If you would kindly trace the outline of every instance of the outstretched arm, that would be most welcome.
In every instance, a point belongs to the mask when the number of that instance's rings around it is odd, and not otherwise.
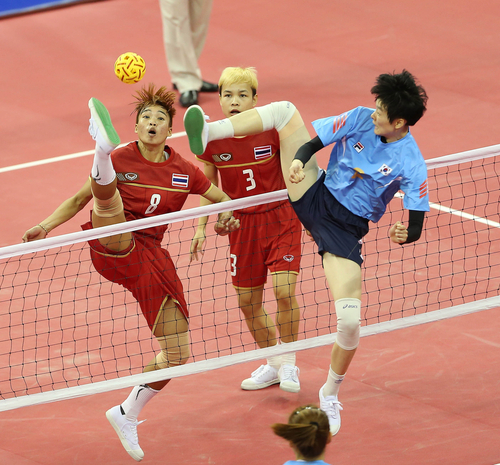
[[[401,244],[408,244],[416,241],[420,238],[423,227],[423,224],[425,216],[425,212],[421,211],[410,210],[409,212],[408,229],[399,221],[394,224],[390,229],[389,236],[393,242]]]
[[[73,196],[65,201],[48,217],[35,226],[26,231],[22,238],[22,242],[28,242],[45,238],[53,229],[69,220],[85,207],[92,198],[92,195],[90,185],[90,177],[81,189]]]

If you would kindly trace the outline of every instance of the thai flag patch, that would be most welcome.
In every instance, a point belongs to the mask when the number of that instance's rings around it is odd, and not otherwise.
[[[188,187],[189,179],[189,175],[172,173],[172,186],[179,187],[187,188]]]
[[[268,146],[255,147],[254,150],[255,159],[258,160],[266,159],[271,157],[272,155],[272,149],[271,145],[266,145]]]

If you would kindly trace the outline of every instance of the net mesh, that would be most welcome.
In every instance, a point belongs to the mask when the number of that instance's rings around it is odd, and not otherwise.
[[[286,191],[237,200],[223,206],[214,205],[95,230],[80,232],[0,249],[0,410],[109,390],[168,377],[173,377],[260,358],[284,349],[258,349],[249,332],[237,304],[237,298],[228,273],[229,251],[227,238],[215,235],[210,221],[204,256],[200,262],[190,262],[189,248],[199,217],[227,209],[267,203],[286,198]],[[423,235],[418,242],[401,247],[390,242],[387,230],[396,221],[406,219],[400,194],[392,201],[382,220],[372,227],[364,241],[363,302],[362,324],[365,334],[387,329],[386,322],[413,322],[412,317],[434,315],[447,308],[447,316],[496,306],[500,284],[500,204],[499,199],[500,145],[428,161],[431,210],[426,218]],[[163,223],[170,224],[163,243],[170,253],[183,283],[190,314],[191,364],[168,369],[168,373],[140,373],[159,349],[135,300],[125,289],[102,278],[93,268],[86,240]],[[299,341],[294,343],[297,350],[333,342],[336,329],[334,308],[315,246],[303,232],[302,241],[303,255],[296,293],[301,312]],[[264,292],[264,306],[273,319],[276,306],[272,285],[269,279]]]

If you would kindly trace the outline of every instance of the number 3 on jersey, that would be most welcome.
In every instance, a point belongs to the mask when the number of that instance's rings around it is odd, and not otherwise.
[[[243,169],[243,174],[248,174],[248,178],[246,178],[246,182],[247,181],[251,184],[245,188],[247,189],[245,190],[249,191],[253,189],[255,189],[256,185],[255,178],[254,180],[254,175],[252,169],[245,169],[244,171]]]
[[[230,254],[230,258],[231,276],[236,276],[237,272],[236,264],[237,262],[237,255],[233,254]]]
[[[151,213],[154,212],[160,203],[161,199],[161,195],[159,194],[153,194],[151,197],[150,204],[146,210],[145,213],[146,215]]]

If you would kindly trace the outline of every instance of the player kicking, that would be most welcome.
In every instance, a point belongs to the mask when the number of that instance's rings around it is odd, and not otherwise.
[[[312,123],[317,135],[311,140],[299,113],[290,102],[279,102],[256,108],[222,121],[206,124],[201,107],[191,107],[185,114],[184,121],[192,152],[201,155],[208,141],[257,133],[275,128],[279,132],[283,172],[290,200],[300,220],[315,240],[322,258],[324,271],[334,300],[337,319],[337,336],[332,351],[327,381],[319,391],[320,407],[328,413],[332,435],[341,429],[340,411],[342,407],[338,399],[339,389],[358,346],[361,314],[362,265],[361,243],[369,228],[369,221],[377,222],[384,213],[389,202],[400,188],[404,193],[404,207],[409,210],[408,228],[398,221],[389,230],[389,238],[397,244],[407,244],[418,240],[421,234],[425,213],[429,208],[426,164],[409,129],[422,117],[426,109],[427,97],[425,91],[405,69],[401,74],[380,74],[370,92],[375,96],[376,109],[358,107],[343,114],[318,120]],[[315,153],[323,147],[334,144],[326,173],[318,168]]]
[[[251,333],[260,348],[277,345],[276,326],[278,327],[281,343],[288,343],[297,340],[299,327],[300,311],[295,294],[296,281],[300,267],[302,226],[289,202],[286,200],[239,210],[233,214],[240,220],[241,228],[229,235],[230,249],[230,266],[233,285],[237,291],[239,305]],[[275,173],[281,173],[279,137],[275,128],[259,134],[210,142],[202,154],[196,157],[204,163],[204,173],[214,185],[218,185],[218,174],[220,174],[223,190],[233,199],[285,189],[283,177]],[[224,70],[219,81],[220,104],[224,115],[228,118],[254,108],[257,102],[257,77],[254,69],[231,67]],[[299,374],[295,353],[291,352],[280,356],[269,357],[266,364],[262,365],[240,384],[243,390],[257,390],[279,383],[282,390],[297,393],[300,389]],[[263,306],[263,296],[268,270],[271,274],[277,304],[276,321],[275,325]],[[192,259],[198,259],[198,254],[202,251],[208,217],[201,217],[191,247]],[[202,197],[201,206],[209,203]]]
[[[102,103],[93,97],[89,102],[91,115],[89,132],[96,142],[96,147],[91,176],[79,192],[59,206],[52,215],[25,233],[23,242],[43,238],[51,230],[71,218],[93,198],[94,204],[90,220],[82,229],[96,228],[178,211],[182,208],[189,194],[199,194],[214,203],[232,200],[209,181],[199,168],[183,158],[172,148],[164,144],[172,132],[172,121],[175,114],[175,94],[162,87],[156,90],[152,84],[137,93],[135,130],[138,140],[118,149],[119,138],[112,125],[108,112]],[[160,246],[168,224],[89,241],[93,265],[103,277],[128,289],[137,300],[151,330],[161,349],[156,357],[144,368],[144,372],[185,364],[190,356],[188,325],[188,310],[183,294],[183,288],[168,251]],[[170,380],[169,379],[134,387],[126,400],[106,412],[106,416],[118,435],[126,451],[138,462],[144,457],[137,436],[138,416],[143,408]],[[239,221],[232,217],[231,211],[219,215],[216,231],[220,234],[226,234],[239,227]]]

